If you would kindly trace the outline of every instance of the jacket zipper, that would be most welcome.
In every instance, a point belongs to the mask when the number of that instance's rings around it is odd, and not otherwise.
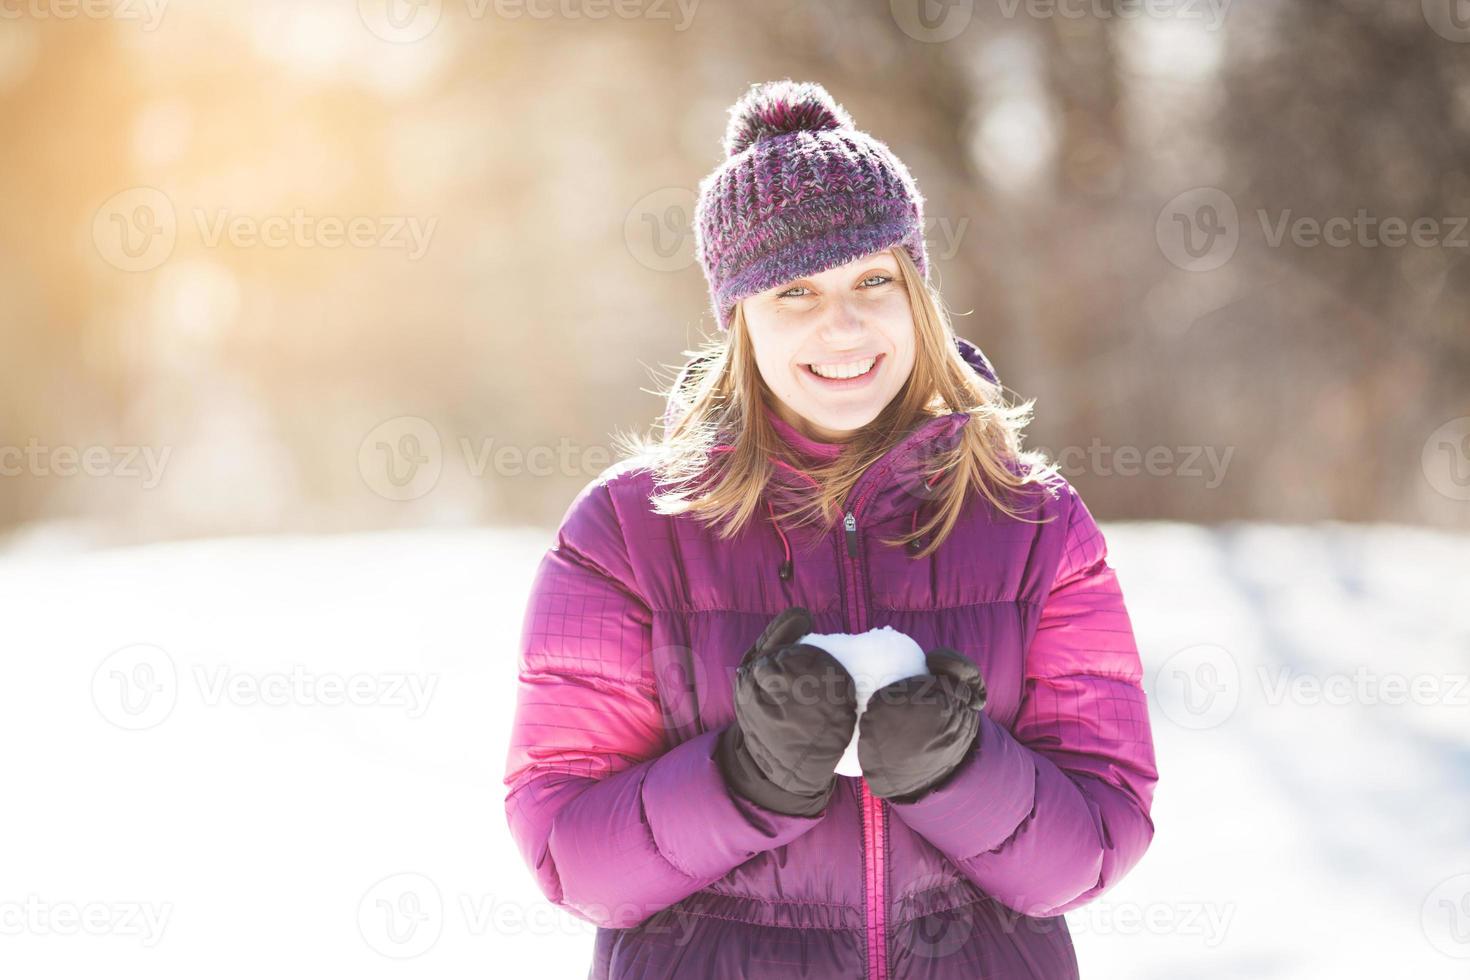
[[[872,793],[865,779],[860,779],[866,906],[865,913],[867,964],[866,976],[872,980],[887,980],[888,972],[887,956],[885,876],[886,858],[886,819],[881,800]],[[843,522],[848,556],[850,629],[857,634],[865,631],[867,617],[860,590],[861,573],[857,537],[856,511],[860,508],[866,496],[844,514]]]
[[[886,921],[886,817],[882,800],[872,793],[865,779],[861,779],[861,799],[860,814],[863,827],[863,840],[866,905],[865,914],[867,957],[867,977],[871,980],[888,980]],[[888,465],[874,465],[861,476],[853,491],[869,482],[861,496],[849,497],[854,500],[844,512],[843,525],[848,561],[844,563],[850,601],[848,610],[849,630],[855,633],[866,632],[867,613],[858,587],[861,575],[857,515],[878,484],[879,479],[886,477]],[[815,485],[816,481],[808,474],[782,463],[785,467]],[[715,452],[733,451],[733,445],[725,444],[712,447]],[[900,442],[900,448],[909,440]]]

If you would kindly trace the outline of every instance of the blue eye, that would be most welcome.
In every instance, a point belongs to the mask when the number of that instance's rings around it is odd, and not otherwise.
[[[861,281],[865,284],[872,283],[872,285],[863,288],[875,288],[896,281],[895,277],[884,274],[874,274]],[[801,298],[793,295],[799,290],[806,290],[808,287],[795,286],[778,294],[776,298]]]

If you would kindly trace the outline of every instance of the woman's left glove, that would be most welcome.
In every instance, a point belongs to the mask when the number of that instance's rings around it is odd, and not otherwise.
[[[928,672],[889,684],[873,693],[858,723],[858,759],[873,794],[900,803],[910,802],[940,783],[966,758],[979,730],[979,711],[985,706],[987,691],[978,667],[958,652],[941,646],[925,655]]]

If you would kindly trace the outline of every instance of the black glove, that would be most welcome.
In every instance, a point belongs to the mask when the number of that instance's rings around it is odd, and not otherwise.
[[[858,760],[871,790],[875,795],[901,803],[910,803],[945,780],[965,758],[978,733],[980,712],[986,701],[987,691],[979,670],[971,661],[952,649],[939,647],[925,655],[928,672],[888,684],[872,694],[860,721],[858,740]]]
[[[824,810],[836,781],[834,770],[854,732],[857,717],[855,683],[844,667],[829,653],[814,645],[794,642],[813,629],[811,617],[804,607],[790,607],[773,619],[737,667],[734,694],[736,719],[718,737],[716,757],[728,786],[745,799],[767,809],[793,816],[813,816]]]

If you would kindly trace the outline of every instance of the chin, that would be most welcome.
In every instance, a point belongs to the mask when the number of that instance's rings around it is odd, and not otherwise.
[[[871,410],[865,409],[837,412],[814,410],[805,416],[819,427],[836,432],[850,432],[863,428],[876,418],[882,406]]]

